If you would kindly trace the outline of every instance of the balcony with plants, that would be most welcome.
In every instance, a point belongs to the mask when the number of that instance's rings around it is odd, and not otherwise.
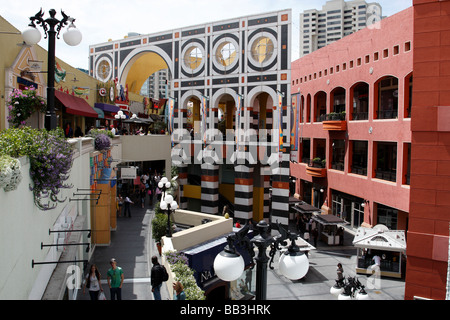
[[[326,177],[327,173],[326,163],[326,159],[321,159],[320,157],[316,157],[314,158],[309,160],[308,165],[307,163],[306,173],[311,176],[316,177]]]
[[[345,89],[341,88],[337,88],[331,92],[332,98],[333,112],[329,113],[324,116],[323,122],[323,129],[330,131],[346,131],[347,129],[346,115],[345,94]]]

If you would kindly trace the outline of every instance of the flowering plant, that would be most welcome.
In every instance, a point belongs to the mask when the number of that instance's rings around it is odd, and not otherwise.
[[[205,296],[204,292],[198,285],[194,276],[195,271],[188,266],[188,259],[183,252],[172,251],[168,251],[163,253],[164,254],[172,270],[175,275],[175,280],[180,281],[184,287],[184,291],[186,295],[186,300],[205,300]]]
[[[178,262],[188,265],[188,259],[184,254],[183,252],[171,251],[169,251],[164,253],[168,262],[173,265],[174,264],[175,264]]]
[[[16,158],[24,156],[28,156],[30,160],[30,174],[33,184],[30,189],[33,193],[35,205],[42,210],[47,210],[55,208],[58,202],[61,202],[58,197],[61,188],[70,188],[72,187],[64,182],[69,178],[69,172],[72,166],[72,161],[73,151],[71,146],[67,141],[61,128],[49,131],[43,130],[33,129],[29,127],[13,128],[5,130],[0,133],[0,155],[6,159],[10,159],[6,156]],[[17,171],[17,162],[11,168],[12,171]],[[48,203],[44,204],[42,200],[47,198],[51,199]],[[18,177],[15,181],[16,186],[20,180]],[[7,175],[9,170],[3,171]],[[14,187],[10,183],[8,188]],[[51,200],[54,204],[49,204]]]
[[[32,85],[30,88],[26,87],[23,91],[19,89],[14,89],[10,95],[10,100],[8,103],[9,116],[7,118],[10,123],[15,127],[23,126],[26,124],[26,120],[36,111],[45,112],[47,108],[47,106],[44,99],[36,94],[36,90]]]
[[[20,161],[7,155],[0,155],[0,188],[4,188],[5,191],[15,190],[19,184],[22,178]]]
[[[38,144],[39,146],[34,154],[29,154],[30,162],[30,175],[33,181],[33,186],[30,186],[30,189],[33,193],[36,206],[43,210],[47,210],[55,208],[58,202],[62,202],[65,200],[59,200],[58,196],[61,188],[71,188],[72,186],[65,183],[69,179],[69,174],[73,161],[73,151],[71,146],[66,140],[62,129],[58,128],[50,131],[40,130],[38,134],[33,137],[34,143]],[[44,198],[49,198],[50,200],[47,204],[41,203]]]
[[[94,141],[95,147],[95,149],[100,151],[102,150],[106,150],[110,148],[111,144],[110,140],[106,134],[100,134],[96,136]]]
[[[186,295],[186,300],[205,300],[205,296],[204,292],[198,285],[195,279],[194,274],[194,270],[187,265],[181,261],[179,261],[171,266],[171,270],[175,273],[175,280],[181,282],[184,288],[184,291]]]

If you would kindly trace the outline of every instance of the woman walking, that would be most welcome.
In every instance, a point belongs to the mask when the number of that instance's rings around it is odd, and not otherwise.
[[[91,271],[87,274],[83,289],[83,294],[85,294],[85,292],[86,286],[89,290],[89,292],[91,300],[98,300],[99,295],[100,291],[103,292],[103,289],[101,285],[101,276],[95,264],[92,264],[90,270]]]

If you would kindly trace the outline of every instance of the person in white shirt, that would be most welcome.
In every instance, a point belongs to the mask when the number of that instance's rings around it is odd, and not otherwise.
[[[103,289],[101,285],[101,277],[99,272],[95,264],[92,264],[90,270],[91,271],[87,274],[83,289],[83,294],[85,294],[85,292],[86,286],[89,290],[89,292],[91,300],[98,300],[100,291],[103,292]]]
[[[113,135],[116,135],[116,130],[114,126],[115,125],[111,125],[110,127],[111,129],[111,133],[112,131]]]
[[[131,215],[130,204],[134,204],[133,200],[132,202],[131,199],[127,196],[129,195],[127,195],[124,201],[124,217],[126,217],[128,212],[128,217],[131,218]]]
[[[379,255],[375,254],[377,255],[373,256],[372,261],[375,263],[369,267],[372,271],[379,272],[380,270],[381,259]]]

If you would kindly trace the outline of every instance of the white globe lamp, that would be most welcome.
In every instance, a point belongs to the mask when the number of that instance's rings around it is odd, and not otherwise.
[[[22,32],[22,35],[23,39],[27,45],[33,45],[38,43],[41,39],[41,34],[39,30],[37,28],[33,27],[30,26]]]
[[[226,249],[219,253],[216,257],[213,265],[215,273],[219,278],[225,281],[234,281],[238,279],[242,274],[244,270],[245,266],[244,260],[243,260],[242,256],[235,252],[227,251]]]
[[[292,251],[288,250],[281,254],[279,261],[279,270],[282,275],[291,280],[295,280],[303,278],[307,273],[309,269],[309,260],[303,252],[299,251]]]
[[[63,38],[66,43],[71,46],[76,46],[80,43],[82,39],[82,35],[80,31],[72,24],[68,26],[68,28],[63,34]]]
[[[173,196],[169,194],[166,194],[164,198],[165,199],[163,199],[166,204],[171,204],[173,201]]]
[[[335,295],[333,296],[337,296],[343,292],[345,290],[342,288],[338,288],[334,286],[330,288],[330,294]]]

